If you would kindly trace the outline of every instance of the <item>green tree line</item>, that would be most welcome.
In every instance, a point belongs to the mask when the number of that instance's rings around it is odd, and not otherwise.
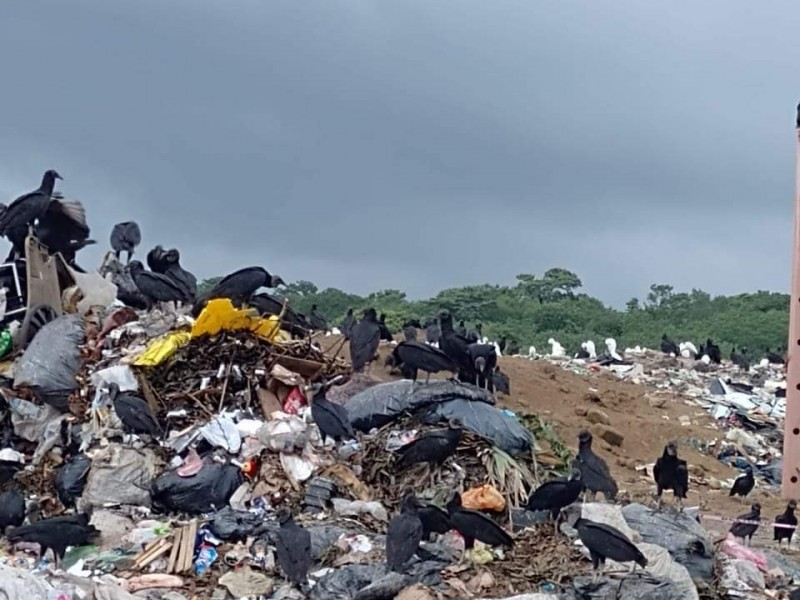
[[[369,306],[386,315],[389,328],[398,332],[406,318],[417,318],[423,321],[445,307],[453,313],[456,322],[463,319],[471,329],[479,322],[483,327],[483,333],[493,339],[505,338],[518,342],[525,353],[529,345],[535,345],[540,352],[548,350],[547,339],[554,337],[571,352],[576,351],[582,341],[592,338],[601,350],[605,338],[613,336],[621,347],[639,345],[657,349],[663,332],[677,342],[691,340],[697,345],[711,337],[726,356],[732,346],[748,348],[752,356],[759,356],[768,347],[774,350],[785,347],[787,338],[789,298],[787,294],[762,291],[731,296],[712,296],[696,288],[688,292],[678,292],[669,284],[652,284],[645,299],[632,298],[623,310],[617,310],[580,291],[582,283],[578,275],[566,269],[552,268],[541,275],[519,274],[513,286],[483,285],[446,289],[426,300],[410,300],[401,290],[384,290],[361,296],[334,288],[320,289],[310,281],[296,281],[281,290],[296,311],[306,314],[314,303],[331,325],[338,325],[350,307],[358,311]],[[201,283],[201,291],[213,285],[216,278]]]

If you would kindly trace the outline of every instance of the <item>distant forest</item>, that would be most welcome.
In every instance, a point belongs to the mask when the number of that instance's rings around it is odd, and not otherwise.
[[[767,347],[775,351],[785,349],[788,335],[789,294],[762,291],[732,296],[712,296],[696,288],[688,292],[676,292],[670,284],[652,284],[645,299],[632,298],[623,310],[612,309],[600,300],[580,292],[582,283],[578,275],[565,269],[552,268],[540,276],[528,274],[518,275],[514,286],[484,285],[446,289],[428,300],[412,301],[400,290],[382,290],[364,297],[333,288],[321,290],[310,281],[297,281],[280,290],[297,312],[307,314],[312,305],[334,325],[338,325],[350,306],[357,311],[370,306],[385,314],[390,330],[398,332],[406,319],[417,318],[423,321],[443,308],[451,310],[455,323],[463,319],[470,330],[480,323],[484,334],[493,339],[505,337],[518,343],[523,354],[531,344],[543,353],[549,351],[547,340],[552,336],[570,352],[575,352],[583,341],[591,338],[602,350],[605,338],[613,336],[621,347],[639,345],[657,349],[663,332],[677,342],[689,340],[698,345],[709,337],[719,344],[725,357],[732,347],[747,347],[752,357],[761,356]],[[216,278],[202,282],[201,291],[214,284]]]

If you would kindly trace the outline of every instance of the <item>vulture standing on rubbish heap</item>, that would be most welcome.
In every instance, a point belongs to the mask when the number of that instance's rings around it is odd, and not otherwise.
[[[388,525],[385,544],[385,550],[388,568],[392,571],[402,573],[403,567],[416,553],[423,538],[424,530],[422,522],[417,512],[418,508],[418,502],[412,491],[406,490],[400,503],[400,512],[392,518]]]
[[[380,344],[380,329],[378,325],[376,312],[374,308],[367,308],[364,312],[362,319],[352,327],[350,337],[350,355],[353,371],[358,372],[362,370],[367,363],[371,363],[374,360]]]
[[[708,355],[711,361],[716,364],[721,364],[721,352],[719,346],[715,345],[712,340],[708,338],[705,345],[705,354]]]
[[[253,296],[250,300],[250,305],[258,311],[261,316],[279,316],[282,312],[281,328],[287,331],[294,336],[299,337],[305,337],[312,328],[305,318],[296,313],[288,304],[284,312],[284,303],[283,299],[265,292],[261,292]]]
[[[765,351],[765,355],[767,359],[770,364],[785,364],[785,360],[784,357],[777,353],[771,351],[768,346]]]
[[[755,485],[755,481],[752,468],[749,464],[745,468],[745,473],[736,478],[729,493],[729,497],[739,496],[743,499],[751,492]]]
[[[143,264],[137,260],[129,262],[128,269],[130,274],[138,289],[151,305],[157,302],[178,302],[185,301],[185,297],[183,289],[170,278],[162,274],[145,271]]]
[[[8,488],[0,493],[0,534],[5,531],[8,526],[12,526],[17,527],[23,524],[26,514],[26,510],[25,497],[17,484],[13,484]]]
[[[515,544],[513,538],[490,518],[480,512],[463,508],[460,493],[455,492],[447,504],[447,508],[451,524],[464,538],[465,547],[464,558],[473,548],[476,539],[492,547],[501,546],[511,547]]]
[[[478,388],[486,389],[493,394],[494,388],[494,381],[493,376],[497,361],[497,355],[494,345],[486,344],[473,343],[468,346],[467,350],[471,361],[474,367],[476,378],[472,383],[476,383]]]
[[[507,374],[501,371],[500,366],[497,366],[492,376],[493,384],[496,390],[501,393],[506,395],[510,395],[510,380]]]
[[[743,523],[736,522],[732,525],[729,531],[734,537],[742,539],[743,544],[750,545],[752,541],[752,537],[759,528],[759,524]],[[737,521],[751,521],[760,522],[761,514],[761,505],[757,502],[752,504],[750,512],[737,517]]]
[[[787,539],[787,545],[791,545],[791,540],[798,522],[795,512],[797,505],[796,500],[790,500],[787,505],[786,510],[775,518],[775,524],[788,525],[793,527],[773,527],[774,533],[774,541],[777,541],[780,547],[782,539]]]
[[[310,532],[294,522],[291,511],[286,506],[278,509],[277,516],[280,528],[277,534],[276,551],[277,561],[283,572],[291,583],[299,587],[307,583],[307,575],[313,563],[311,537]]]
[[[433,533],[441,534],[445,534],[453,528],[448,515],[447,511],[432,503],[417,499],[417,513],[423,525],[423,534],[425,539],[429,539]]]
[[[114,410],[121,422],[126,433],[147,434],[153,437],[158,437],[161,433],[161,429],[148,404],[145,400],[131,394],[122,394],[117,383],[112,383],[108,385],[109,398],[113,404]]]
[[[255,292],[261,287],[275,288],[285,283],[278,275],[271,275],[265,268],[255,266],[238,270],[226,276],[215,285],[196,302],[193,311],[193,316],[198,316],[208,301],[218,298],[229,298],[236,307],[248,302]]]
[[[395,465],[397,469],[403,469],[413,464],[422,463],[428,463],[432,465],[440,465],[454,453],[461,439],[463,431],[459,420],[453,419],[448,423],[448,428],[430,431],[399,448],[396,452],[398,456]]]
[[[73,546],[83,546],[99,540],[100,532],[93,526],[89,524],[89,517],[85,514],[55,517],[39,520],[34,523],[14,528],[7,535],[7,539],[12,543],[26,542],[40,544],[39,560],[46,553],[47,549],[52,549],[55,559],[55,567],[59,568],[68,547]]]
[[[9,260],[13,260],[15,255],[24,257],[24,243],[29,231],[36,221],[44,216],[50,205],[54,190],[56,179],[64,179],[54,170],[48,170],[44,174],[38,189],[17,198],[0,213],[0,235],[5,236],[12,244],[12,249]]]
[[[157,245],[147,253],[146,259],[148,267],[152,272],[163,274],[169,265],[165,259],[165,251],[161,245]]]
[[[546,510],[550,512],[550,517],[554,522],[556,534],[558,531],[559,517],[563,509],[577,501],[583,489],[580,470],[573,468],[568,480],[556,479],[544,483],[529,496],[527,504],[527,511],[539,511]]]
[[[386,314],[382,313],[379,318],[378,322],[378,326],[380,331],[380,341],[388,341],[390,342],[394,339],[386,324]]]
[[[657,459],[654,466],[653,473],[654,479],[657,485],[658,506],[660,509],[663,490],[672,490],[676,499],[682,510],[683,508],[682,501],[686,498],[689,481],[688,470],[686,461],[678,458],[677,450],[677,446],[674,441],[670,441],[664,448],[662,456]]]
[[[577,532],[582,543],[589,551],[592,560],[594,581],[603,576],[606,558],[620,563],[633,562],[632,569],[633,572],[637,564],[643,568],[647,566],[648,560],[638,548],[627,536],[617,529],[609,525],[582,518],[580,505],[568,509],[570,515],[567,520]]]
[[[24,468],[24,464],[20,462],[11,460],[0,460],[0,486],[12,480],[15,474]]]
[[[136,247],[141,243],[141,232],[137,223],[132,221],[119,223],[114,226],[110,235],[110,243],[118,262],[123,251],[127,253],[127,258],[126,263],[129,263]]]
[[[319,313],[318,309],[316,304],[313,304],[311,308],[308,320],[314,330],[319,331],[327,331],[328,327],[327,321],[324,316]]]
[[[356,321],[353,312],[353,308],[348,308],[346,315],[340,325],[340,329],[346,340],[349,340],[351,331]]]
[[[458,367],[458,380],[465,383],[474,383],[477,375],[473,360],[470,355],[469,350],[470,341],[463,336],[459,335],[454,331],[452,321],[452,316],[449,311],[445,310],[440,312],[439,317],[441,332],[440,348],[455,362]]]
[[[661,339],[660,348],[663,353],[669,355],[680,356],[680,350],[677,344],[672,340],[668,338],[666,333],[663,333]]]
[[[355,435],[349,419],[347,409],[343,406],[329,401],[326,397],[324,389],[320,388],[314,397],[311,406],[311,414],[314,421],[320,431],[321,439],[324,446],[328,437],[332,438],[336,443],[344,439],[354,439]]]
[[[457,372],[457,366],[444,352],[435,347],[417,342],[405,342],[398,344],[390,354],[396,367],[402,365],[407,369],[412,381],[416,382],[419,369],[426,372],[426,383],[428,383],[430,374],[445,371]]]
[[[164,253],[163,257],[167,267],[163,274],[180,287],[183,292],[185,301],[192,302],[196,299],[197,291],[197,278],[190,272],[181,267],[180,262],[180,252],[176,249],[170,249]]]
[[[579,442],[578,453],[572,464],[572,468],[576,468],[581,472],[583,484],[593,501],[596,492],[602,492],[607,500],[615,500],[618,491],[618,487],[605,461],[594,453],[592,449],[592,434],[586,430],[582,430],[578,437]]]
[[[75,257],[77,252],[88,245],[95,244],[95,240],[89,239],[90,229],[87,223],[85,209],[79,201],[66,201],[57,194],[53,194],[45,214],[39,219],[34,231],[36,236],[42,244],[46,246],[51,254],[60,253],[68,265],[75,267]],[[76,269],[83,272],[81,268]]]

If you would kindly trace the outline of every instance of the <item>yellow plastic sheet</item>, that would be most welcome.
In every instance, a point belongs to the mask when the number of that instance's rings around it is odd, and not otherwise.
[[[210,300],[194,324],[191,334],[192,338],[204,335],[215,335],[224,330],[248,330],[261,337],[275,343],[290,340],[291,336],[286,332],[281,330],[279,326],[279,320],[277,316],[264,317],[254,316],[252,309],[236,309],[228,298],[224,298]]]
[[[183,345],[189,342],[191,335],[188,331],[176,331],[154,340],[150,343],[144,353],[133,361],[134,366],[156,366],[171,356]]]

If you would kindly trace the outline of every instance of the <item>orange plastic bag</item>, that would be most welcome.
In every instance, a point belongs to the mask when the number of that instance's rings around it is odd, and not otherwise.
[[[488,483],[479,487],[469,489],[462,494],[462,507],[474,510],[483,510],[496,512],[500,512],[504,510],[506,505],[506,501],[500,492]]]

